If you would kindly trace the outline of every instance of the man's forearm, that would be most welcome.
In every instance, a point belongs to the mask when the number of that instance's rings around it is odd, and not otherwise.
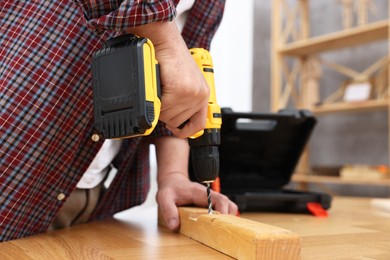
[[[189,148],[187,139],[183,139],[175,137],[169,136],[161,137],[155,140],[157,160],[158,166],[158,174],[157,179],[158,183],[162,182],[167,175],[174,174],[180,174],[188,176],[188,168]]]
[[[127,29],[127,32],[150,39],[155,46],[158,46],[162,44],[167,44],[171,42],[175,42],[180,41],[184,42],[178,29],[175,22],[156,22],[147,24],[130,28]],[[168,46],[171,47],[173,46]]]

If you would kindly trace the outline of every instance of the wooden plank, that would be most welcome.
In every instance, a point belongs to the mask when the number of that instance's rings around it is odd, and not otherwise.
[[[300,7],[300,12],[301,34],[301,39],[307,39],[309,36],[310,38],[310,26],[309,9],[309,5],[308,0],[302,0],[298,3]]]
[[[297,174],[293,174],[292,177],[292,182],[302,183],[300,182],[309,183],[325,183],[342,184],[359,185],[363,185],[368,186],[366,185],[381,186],[390,186],[390,179],[371,180],[363,179],[365,180],[359,179],[343,179],[339,177],[329,176],[321,176]]]
[[[258,222],[230,215],[218,214],[208,214],[206,209],[186,207],[179,208],[181,225],[180,229],[180,233],[230,256],[239,259],[281,259],[285,260],[292,259],[300,259],[300,237],[288,230]]]
[[[370,100],[364,101],[348,102],[344,102],[325,104],[315,107],[313,107],[312,112],[317,115],[323,114],[336,113],[359,112],[373,111],[380,110],[384,110],[388,108],[389,101],[388,99],[384,99],[382,100]]]
[[[276,112],[282,108],[280,102],[281,95],[282,91],[282,83],[283,83],[281,75],[282,67],[282,62],[283,58],[278,51],[282,45],[281,40],[282,29],[281,14],[280,15],[281,9],[281,0],[273,0],[272,3],[272,46],[271,67],[272,65],[271,74],[271,110]]]
[[[390,168],[390,101],[388,101],[388,107],[387,105],[388,115],[388,123],[387,121],[388,129],[388,160],[389,158],[388,164]],[[387,68],[388,81],[387,86],[387,99],[390,99],[390,85],[389,87],[390,81],[390,64]],[[388,46],[387,55],[390,61],[390,39],[388,39]],[[388,5],[388,19],[390,19],[390,5]],[[388,35],[390,35],[390,26],[388,26]]]
[[[317,54],[321,52],[353,46],[388,38],[388,20],[384,20],[366,25],[353,28],[341,31],[311,38],[310,39],[302,40],[291,43],[279,48],[278,52],[284,55],[297,56]]]

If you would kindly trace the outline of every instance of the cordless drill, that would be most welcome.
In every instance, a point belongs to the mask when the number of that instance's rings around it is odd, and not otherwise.
[[[110,139],[121,139],[149,135],[156,126],[159,116],[161,107],[160,96],[159,66],[155,58],[154,47],[149,39],[128,34],[107,40],[101,49],[94,53],[92,65],[93,77],[94,112],[95,128],[104,137]],[[210,91],[206,124],[206,128],[189,138],[191,163],[194,175],[199,182],[206,184],[209,209],[209,213],[212,213],[210,185],[217,177],[219,172],[219,154],[218,147],[220,143],[221,111],[216,101],[212,60],[208,51],[198,48],[189,50],[192,56],[199,67],[209,87]]]
[[[202,131],[189,138],[191,163],[194,176],[200,182],[206,184],[207,188],[208,212],[210,215],[212,212],[211,193],[210,184],[215,181],[219,173],[219,150],[218,146],[220,145],[220,130],[222,122],[221,114],[221,110],[216,101],[216,94],[214,80],[214,73],[212,59],[210,53],[204,49],[197,48],[189,50],[191,54],[201,71],[209,87],[210,93],[208,104],[206,123],[205,129]]]

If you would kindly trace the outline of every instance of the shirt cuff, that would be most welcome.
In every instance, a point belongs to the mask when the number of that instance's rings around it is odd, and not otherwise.
[[[75,2],[82,10],[87,21],[87,25],[89,29],[98,33],[102,33],[106,30],[113,30],[119,32],[121,32],[129,28],[150,23],[160,21],[158,22],[172,21],[176,15],[176,11],[175,6],[172,0],[133,0],[117,1],[109,0],[91,1],[75,0]]]
[[[172,132],[166,128],[165,123],[161,122],[163,121],[158,121],[158,123],[155,128],[151,133],[152,134],[143,137],[143,141],[147,144],[154,144],[155,140],[156,139],[162,137],[169,136],[173,136]]]

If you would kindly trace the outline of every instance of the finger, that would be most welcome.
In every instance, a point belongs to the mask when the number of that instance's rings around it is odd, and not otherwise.
[[[192,182],[191,184],[192,186],[188,188],[191,190],[190,196],[187,202],[188,203],[193,204],[197,206],[203,207],[207,207],[208,206],[207,199],[207,187],[197,182]]]
[[[166,192],[163,194],[159,193],[157,199],[160,211],[167,226],[170,230],[176,230],[180,227],[179,213],[174,200],[172,194]]]
[[[159,119],[168,125],[172,127],[179,128],[183,128],[184,126],[189,120],[193,115],[203,108],[203,105],[198,105],[197,107],[189,108],[184,108],[184,106],[179,106],[179,105],[174,108],[169,109],[161,112],[160,118]],[[180,113],[176,112],[178,111],[182,111]],[[161,115],[164,115],[163,118]]]
[[[214,204],[214,209],[219,212],[223,214],[228,214],[237,215],[238,211],[238,206],[233,202],[226,196],[222,194],[214,192],[212,194],[212,200]],[[214,195],[214,199],[213,197]]]
[[[214,209],[219,212],[223,214],[229,214],[229,208],[230,200],[224,195],[217,193],[212,193],[212,201],[214,205]]]
[[[189,120],[184,126],[184,127],[180,129],[176,127],[172,127],[172,126],[168,124],[167,127],[174,135],[180,138],[185,138],[193,135],[202,130],[204,130],[206,123],[207,108],[203,108],[192,116]]]
[[[177,127],[181,125],[185,122],[187,121],[197,113],[198,113],[203,110],[207,111],[207,100],[206,102],[202,102],[189,106],[191,107],[188,106],[188,102],[181,104],[176,104],[176,105],[169,108],[163,109],[162,107],[160,117],[159,119],[168,125],[173,127]],[[203,115],[206,117],[206,114]]]
[[[228,214],[234,215],[238,216],[236,215],[239,215],[239,212],[238,207],[234,202],[230,201],[229,206]]]

